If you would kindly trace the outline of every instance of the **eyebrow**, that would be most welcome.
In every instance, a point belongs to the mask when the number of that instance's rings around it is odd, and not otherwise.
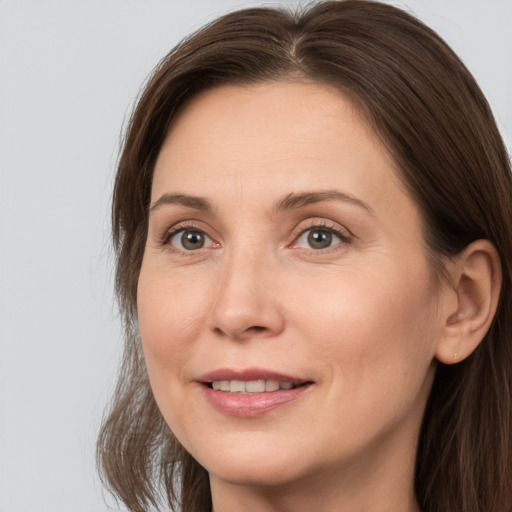
[[[168,194],[164,194],[150,206],[150,213],[158,209],[164,205],[179,205],[213,214],[213,206],[207,199],[200,197],[183,194]]]
[[[356,197],[350,194],[335,190],[320,191],[297,193],[290,193],[278,201],[274,206],[274,211],[278,212],[297,209],[313,204],[324,201],[330,201],[334,200],[341,201],[361,207],[368,211],[370,214],[374,215],[374,211],[368,204]],[[165,193],[150,206],[150,213],[165,205],[178,205],[209,213],[213,213],[214,209],[210,201],[202,197],[183,194],[173,194]]]
[[[291,193],[282,199],[278,201],[274,207],[275,211],[283,211],[301,208],[313,204],[324,201],[330,201],[334,200],[346,202],[363,208],[373,215],[375,215],[374,211],[368,204],[356,197],[350,194],[335,190],[326,190],[324,191],[319,191],[299,193]]]

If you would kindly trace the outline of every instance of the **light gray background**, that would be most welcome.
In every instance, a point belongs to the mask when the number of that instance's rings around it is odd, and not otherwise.
[[[0,471],[0,512],[102,512],[107,510],[94,469],[94,441],[108,392],[112,387],[122,340],[112,299],[112,263],[109,245],[109,201],[121,126],[143,80],[159,59],[182,37],[215,16],[237,7],[263,3],[231,0],[0,0]],[[392,2],[409,8],[447,39],[473,72],[490,101],[510,152],[512,131],[512,0],[408,0]]]

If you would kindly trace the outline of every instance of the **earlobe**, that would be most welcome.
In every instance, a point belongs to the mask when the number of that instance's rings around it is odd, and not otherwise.
[[[443,304],[442,331],[436,349],[436,356],[439,361],[446,364],[454,364],[466,359],[478,346],[486,334],[492,322],[497,308],[501,286],[502,279],[500,259],[496,250],[492,243],[487,240],[477,240],[468,246],[449,263],[449,272],[451,280],[449,294],[452,298]]]

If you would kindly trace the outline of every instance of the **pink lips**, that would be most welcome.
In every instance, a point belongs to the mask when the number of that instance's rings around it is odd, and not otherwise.
[[[262,369],[251,368],[246,370],[219,369],[202,376],[196,381],[200,383],[207,400],[217,411],[230,416],[251,417],[262,415],[297,399],[310,389],[312,382],[310,381]],[[291,389],[279,389],[275,391],[246,394],[232,393],[213,389],[210,384],[215,381],[255,381],[257,380],[274,381],[291,383],[295,386]]]

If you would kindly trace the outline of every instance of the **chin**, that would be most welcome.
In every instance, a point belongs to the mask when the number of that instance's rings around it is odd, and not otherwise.
[[[297,453],[293,454],[287,453],[285,449],[277,449],[267,445],[266,449],[262,449],[263,444],[257,444],[250,446],[240,447],[240,444],[232,443],[230,448],[217,449],[212,446],[209,451],[202,450],[201,457],[195,459],[209,472],[210,476],[235,485],[254,486],[278,486],[287,484],[301,478],[305,472],[301,464],[301,458]]]
[[[279,465],[275,460],[268,464],[251,461],[250,463],[241,463],[238,461],[229,461],[223,464],[215,464],[212,470],[208,471],[209,475],[225,482],[235,485],[251,487],[280,487],[285,486],[300,479],[303,475],[295,468],[292,469],[289,464]]]

